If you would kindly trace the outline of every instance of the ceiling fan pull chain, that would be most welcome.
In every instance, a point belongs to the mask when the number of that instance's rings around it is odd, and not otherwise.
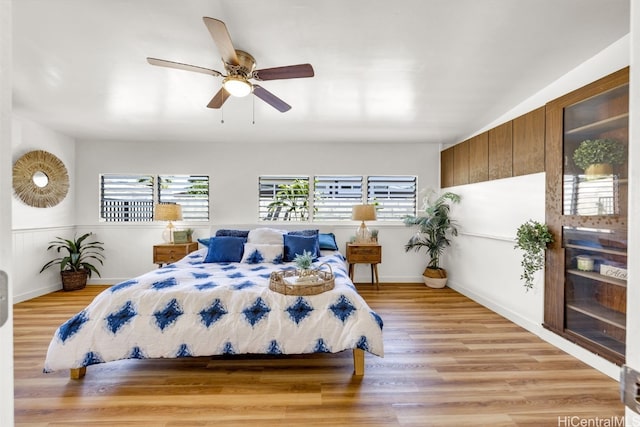
[[[220,108],[221,114],[221,124],[224,124],[224,108],[222,107]]]
[[[252,100],[252,124],[255,125],[255,97],[253,97]]]

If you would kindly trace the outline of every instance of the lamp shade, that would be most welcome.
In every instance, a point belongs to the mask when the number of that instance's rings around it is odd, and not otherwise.
[[[182,214],[181,205],[174,203],[160,203],[155,205],[154,214],[154,219],[160,221],[177,221],[182,220]]]
[[[376,220],[376,213],[374,205],[366,204],[361,205],[354,205],[352,209],[352,219],[360,221],[371,221]]]

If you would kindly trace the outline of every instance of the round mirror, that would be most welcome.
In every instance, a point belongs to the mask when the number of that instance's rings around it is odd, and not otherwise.
[[[64,163],[57,156],[45,151],[37,150],[26,153],[14,163],[13,172],[13,186],[16,196],[22,201],[30,206],[42,208],[52,207],[58,204],[66,197],[69,187],[69,177]]]
[[[49,179],[47,175],[43,172],[42,171],[38,171],[33,174],[32,178],[33,182],[37,187],[42,188],[46,187],[48,185]]]

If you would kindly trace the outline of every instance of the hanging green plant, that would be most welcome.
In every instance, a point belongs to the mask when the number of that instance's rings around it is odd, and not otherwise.
[[[544,267],[545,258],[544,254],[548,244],[553,242],[553,237],[546,224],[542,224],[533,220],[529,220],[517,229],[516,243],[515,247],[524,251],[521,265],[523,268],[523,272],[520,278],[524,281],[524,285],[527,291],[533,287],[534,274]]]

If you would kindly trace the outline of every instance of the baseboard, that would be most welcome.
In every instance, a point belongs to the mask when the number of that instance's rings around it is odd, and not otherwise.
[[[17,294],[13,296],[13,304],[15,304],[29,300],[34,298],[52,293],[58,291],[62,289],[62,284],[52,284],[36,289],[32,290],[26,293],[21,294]]]

